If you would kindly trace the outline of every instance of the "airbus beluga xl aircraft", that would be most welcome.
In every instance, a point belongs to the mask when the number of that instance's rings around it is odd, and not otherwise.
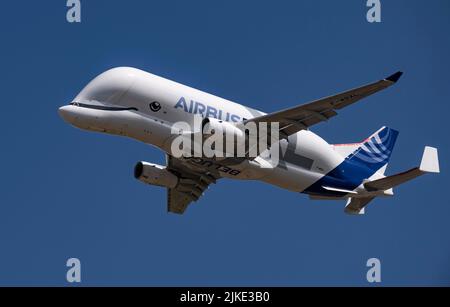
[[[345,212],[352,214],[363,214],[365,206],[377,196],[393,196],[392,188],[426,173],[439,173],[437,148],[425,147],[420,165],[405,172],[389,176],[384,175],[398,134],[396,130],[386,127],[381,128],[361,143],[332,145],[310,131],[310,127],[337,115],[337,111],[396,83],[403,73],[398,72],[382,80],[332,96],[269,114],[209,94],[134,68],[121,67],[104,72],[88,84],[69,105],[59,108],[59,114],[67,122],[80,129],[125,136],[156,146],[166,153],[167,161],[165,166],[139,161],[134,170],[135,178],[147,184],[161,186],[167,188],[167,207],[169,212],[183,214],[191,202],[197,201],[210,185],[222,178],[249,180],[259,180],[288,190],[308,194],[312,200],[347,200]],[[172,144],[177,135],[173,131],[174,123],[183,122],[193,126],[198,120],[218,131],[231,130],[247,137],[241,130],[242,124],[253,123],[258,124],[265,123],[277,127],[279,138],[275,143],[269,143],[271,148],[279,148],[280,154],[277,162],[272,161],[271,155],[261,155],[232,158],[174,156]],[[177,134],[192,135],[205,132],[190,130],[179,130]]]

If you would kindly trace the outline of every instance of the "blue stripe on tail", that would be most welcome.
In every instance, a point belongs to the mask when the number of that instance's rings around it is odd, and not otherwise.
[[[366,167],[372,171],[371,175],[388,163],[395,144],[396,140],[398,136],[398,131],[391,129],[387,127],[384,127],[372,136],[367,140],[353,153],[346,158],[349,162],[357,164]]]
[[[392,153],[398,135],[398,131],[387,127],[383,127],[364,142],[338,166],[303,192],[310,194],[326,196],[343,196],[345,193],[330,191],[323,189],[324,186],[347,190],[353,190],[361,184],[366,179],[370,177],[388,163]]]

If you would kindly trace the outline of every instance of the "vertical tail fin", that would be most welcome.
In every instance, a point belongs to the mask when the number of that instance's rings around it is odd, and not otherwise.
[[[379,170],[389,162],[398,135],[398,131],[391,129],[387,127],[383,127],[366,140],[349,158],[351,160],[364,165],[375,172]]]
[[[360,143],[348,145],[334,145],[334,149],[341,154],[344,159],[341,163],[306,190],[308,192],[315,193],[319,190],[322,194],[326,193],[334,195],[341,193],[340,195],[350,193],[367,180],[373,179],[374,175],[379,178],[381,173],[385,170],[391,155],[398,135],[398,131],[385,127],[383,127],[364,141]]]
[[[368,169],[374,173],[378,171],[387,165],[391,156],[398,135],[398,131],[387,127],[383,127],[361,143],[346,145],[342,144],[338,145],[334,145],[334,149],[346,157],[346,162],[360,166],[362,166],[366,169]]]

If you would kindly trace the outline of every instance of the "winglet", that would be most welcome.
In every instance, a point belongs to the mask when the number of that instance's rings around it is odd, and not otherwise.
[[[394,83],[396,83],[400,78],[403,74],[403,72],[399,71],[390,76],[385,79],[385,80],[390,81]]]
[[[423,153],[422,160],[420,166],[420,171],[430,173],[439,173],[440,171],[438,156],[438,152],[437,149],[432,147],[426,146]]]

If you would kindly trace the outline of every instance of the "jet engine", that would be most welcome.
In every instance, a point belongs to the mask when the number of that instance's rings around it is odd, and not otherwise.
[[[177,186],[179,178],[165,167],[160,165],[141,161],[137,163],[134,169],[134,174],[135,178],[147,184],[165,187],[170,188],[174,188]]]
[[[217,118],[205,118],[202,123],[202,128],[204,137],[208,137],[216,133],[220,133],[227,137],[244,137],[244,132],[242,130],[232,123],[216,119]]]
[[[203,137],[204,145],[212,145],[211,148],[216,154],[221,154],[221,156],[225,156],[229,154],[233,155],[236,154],[237,146],[242,146],[242,152],[245,152],[245,136],[244,130],[240,129],[239,127],[232,123],[216,119],[217,118],[205,118],[202,123],[202,133]],[[217,141],[222,145],[221,150],[219,149]]]

